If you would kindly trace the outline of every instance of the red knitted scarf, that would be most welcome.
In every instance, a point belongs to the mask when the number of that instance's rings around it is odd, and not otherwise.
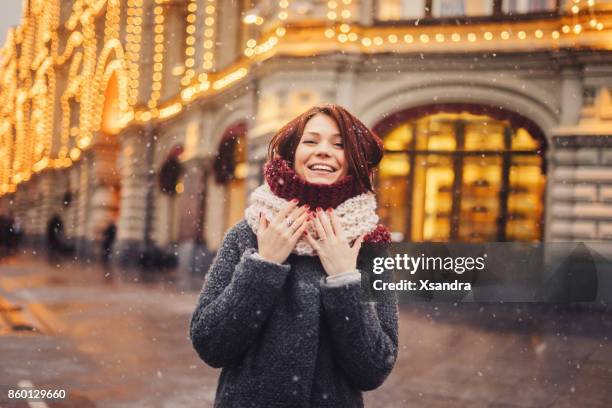
[[[342,179],[332,184],[326,185],[310,183],[300,177],[294,170],[292,165],[284,159],[276,158],[264,164],[264,177],[272,192],[277,196],[287,200],[298,199],[300,205],[308,204],[313,209],[320,207],[324,209],[335,208],[346,200],[366,192],[359,184],[352,175],[348,175]],[[390,242],[390,235],[388,229],[380,224],[367,235],[364,241],[372,243],[383,242]]]

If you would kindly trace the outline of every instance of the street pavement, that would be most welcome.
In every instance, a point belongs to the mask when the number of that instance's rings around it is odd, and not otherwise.
[[[55,407],[212,407],[219,370],[209,368],[199,360],[188,338],[188,322],[194,307],[202,278],[185,276],[177,272],[147,272],[68,261],[53,265],[31,253],[0,260],[0,296],[10,304],[23,306],[19,316],[35,330],[12,330],[4,312],[0,318],[0,408]],[[612,407],[612,316],[604,311],[575,307],[543,305],[414,304],[400,305],[400,353],[394,370],[382,387],[365,395],[366,407],[379,408],[404,407]],[[68,397],[63,400],[45,400],[45,406],[6,397],[9,390],[28,388],[67,391]]]

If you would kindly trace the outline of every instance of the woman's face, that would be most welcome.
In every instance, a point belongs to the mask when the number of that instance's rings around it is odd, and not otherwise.
[[[346,159],[340,131],[335,121],[330,117],[322,113],[318,113],[311,118],[306,124],[295,154],[294,166],[296,173],[308,182],[316,184],[331,184],[339,180],[348,174],[348,165]]]

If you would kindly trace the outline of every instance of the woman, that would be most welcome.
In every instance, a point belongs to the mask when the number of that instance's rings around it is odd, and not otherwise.
[[[261,407],[363,407],[362,392],[380,386],[392,369],[397,356],[397,306],[394,298],[376,303],[362,302],[358,257],[362,242],[389,242],[389,232],[377,223],[376,204],[371,184],[371,171],[382,159],[382,142],[365,125],[340,106],[327,105],[313,108],[291,121],[274,136],[269,147],[269,160],[264,167],[265,183],[253,192],[244,219],[228,232],[208,274],[190,325],[190,337],[199,356],[210,366],[222,368],[214,406],[226,408]],[[359,265],[367,265],[366,256],[360,256]]]

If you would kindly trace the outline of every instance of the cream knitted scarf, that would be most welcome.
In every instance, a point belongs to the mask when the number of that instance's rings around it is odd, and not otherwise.
[[[378,216],[376,212],[376,202],[375,195],[371,193],[363,193],[344,201],[333,210],[338,218],[348,240],[352,242],[361,235],[375,230],[378,222]],[[253,191],[249,199],[249,205],[245,211],[245,219],[255,234],[259,226],[259,216],[260,212],[270,220],[274,218],[283,207],[287,205],[288,201],[274,194],[267,183],[265,183]],[[315,251],[304,237],[300,237],[292,253],[299,255],[316,256]],[[315,237],[317,236],[315,229],[309,228],[308,233]]]

